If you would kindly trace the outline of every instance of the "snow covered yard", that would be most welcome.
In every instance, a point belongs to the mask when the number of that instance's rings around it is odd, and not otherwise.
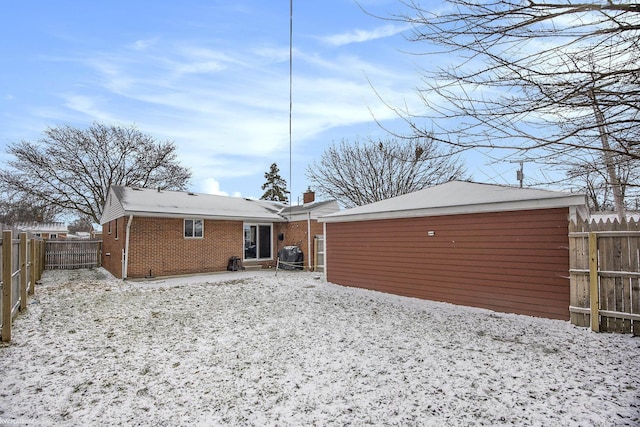
[[[640,339],[622,335],[596,334],[565,322],[491,312],[337,286],[318,279],[316,274],[297,272],[242,272],[145,282],[124,282],[112,279],[102,270],[47,271],[26,313],[16,318],[12,344],[0,346],[0,424],[49,425],[462,425],[640,425]]]

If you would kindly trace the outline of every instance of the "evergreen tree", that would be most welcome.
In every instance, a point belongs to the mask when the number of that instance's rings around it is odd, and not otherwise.
[[[288,202],[287,192],[286,188],[287,184],[285,180],[279,175],[279,169],[276,163],[270,165],[270,170],[264,174],[266,181],[262,186],[262,190],[266,190],[260,199],[265,200],[283,202]]]

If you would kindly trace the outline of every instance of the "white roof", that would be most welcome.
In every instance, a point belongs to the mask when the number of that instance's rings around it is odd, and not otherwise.
[[[310,219],[317,220],[318,218],[331,213],[338,212],[340,208],[336,200],[329,200],[314,202],[284,208],[279,212],[282,216],[286,217],[291,221],[297,221]]]
[[[28,222],[26,223],[16,223],[15,226],[18,229],[22,231],[26,231],[34,233],[67,233],[68,229],[66,224],[59,222],[46,223],[32,222]]]
[[[213,195],[188,192],[169,191],[152,189],[146,189],[118,186],[114,186],[110,188],[100,222],[102,224],[123,216],[170,217],[228,220],[235,220],[265,222],[282,222],[286,220],[277,213],[278,208],[274,207],[270,209],[264,202],[236,197]]]
[[[587,205],[585,195],[554,191],[484,184],[462,181],[451,181],[446,183],[418,191],[321,217],[320,222],[340,222],[381,219],[432,216],[534,209],[539,209]]]

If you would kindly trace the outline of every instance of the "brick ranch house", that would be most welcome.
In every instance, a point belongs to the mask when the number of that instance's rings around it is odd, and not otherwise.
[[[102,260],[104,268],[119,278],[140,278],[203,273],[227,270],[230,257],[239,257],[244,266],[266,267],[275,265],[279,248],[292,245],[302,248],[306,268],[312,267],[313,235],[322,234],[323,228],[317,217],[340,210],[336,201],[315,202],[313,192],[304,193],[304,205],[288,207],[278,203],[234,197],[118,186],[112,186],[109,190],[100,222],[102,226],[103,248]]]
[[[569,220],[579,214],[587,215],[585,195],[533,189],[526,189],[458,181],[453,181],[420,191],[327,215],[319,219],[325,226],[326,275],[329,282],[419,298],[490,309],[496,311],[568,320],[570,300],[569,257]]]

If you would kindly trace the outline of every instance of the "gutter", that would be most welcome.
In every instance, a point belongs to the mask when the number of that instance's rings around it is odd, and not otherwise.
[[[307,213],[307,235],[308,247],[307,251],[308,267],[308,271],[311,271],[312,267],[311,246],[311,213],[309,210]]]
[[[125,249],[123,267],[123,280],[127,278],[128,268],[128,255],[129,251],[130,233],[130,227],[132,222],[133,216],[134,215],[129,215],[129,216],[126,228],[125,241]]]

